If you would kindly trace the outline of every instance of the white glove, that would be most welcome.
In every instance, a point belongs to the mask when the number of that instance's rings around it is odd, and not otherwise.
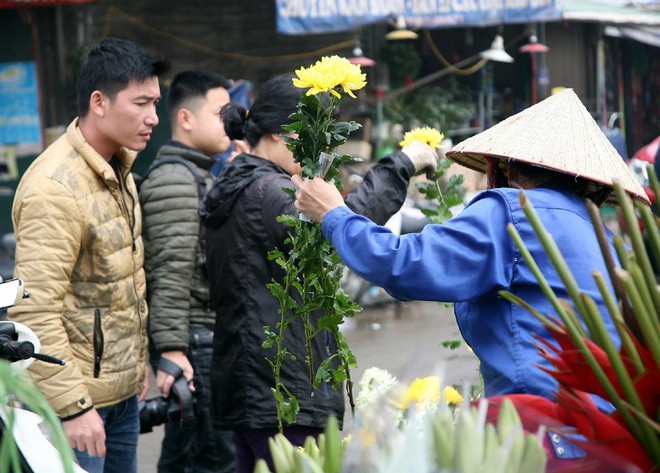
[[[421,141],[416,140],[405,146],[401,151],[406,154],[413,163],[415,170],[415,175],[419,175],[425,172],[427,176],[431,176],[437,170],[438,160],[437,152],[429,145]]]

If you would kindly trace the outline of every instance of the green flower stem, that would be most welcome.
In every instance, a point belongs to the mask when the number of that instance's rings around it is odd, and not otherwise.
[[[604,257],[606,267],[615,293],[617,297],[623,305],[622,309],[623,311],[625,320],[632,320],[632,310],[629,302],[625,294],[622,282],[616,276],[615,270],[616,266],[611,252],[610,247],[605,231],[605,227],[602,221],[599,209],[591,200],[587,199],[586,203],[603,257]],[[609,289],[605,291],[609,296]]]
[[[637,208],[641,215],[646,229],[648,242],[655,260],[657,264],[660,264],[660,231],[658,228],[658,222],[656,218],[649,207],[644,205],[639,205]]]
[[[352,364],[345,356],[341,355],[340,358],[342,361],[342,368],[344,371],[346,379],[346,390],[349,402],[351,413],[351,417],[355,419],[355,404],[353,390],[353,383],[350,370],[350,367]],[[345,339],[339,331],[335,333],[335,338],[337,345],[341,347],[343,345],[347,346]]]
[[[2,436],[2,442],[0,445],[0,468],[4,471],[22,471],[19,462],[19,449],[16,443],[13,435],[5,435]],[[6,428],[9,430],[13,429],[15,422],[15,416],[13,410],[12,410],[3,406],[0,408],[6,416]],[[0,393],[3,397],[1,398],[5,400],[4,388]]]
[[[637,437],[640,441],[644,441],[647,446],[647,451],[652,452],[656,452],[656,459],[660,459],[660,440],[651,427],[643,421],[639,421],[630,411],[628,403],[637,411],[644,412],[644,407],[639,397],[632,380],[629,375],[617,350],[603,322],[595,301],[583,293],[587,313],[583,313],[583,317],[592,319],[595,329],[599,332],[604,343],[602,347],[607,355],[615,374],[616,378],[619,382],[627,402],[622,402],[622,399],[617,395],[610,399],[621,413],[625,410],[626,414],[624,417],[630,427],[641,431],[642,437]]]
[[[648,283],[652,287],[656,284],[656,280],[650,260],[645,248],[644,242],[641,231],[639,227],[632,202],[619,181],[615,181],[614,184],[615,193],[622,209],[628,230],[635,256]],[[660,291],[654,291],[652,295],[656,313],[660,313]]]
[[[533,258],[513,224],[509,223],[507,226],[507,231],[511,236],[538,282],[542,292],[548,299],[560,318],[564,321],[569,320],[563,306],[545,278],[543,274]],[[577,325],[575,328],[582,336],[586,336],[586,333],[581,325]]]
[[[641,270],[637,264],[633,264],[629,272],[632,278],[634,284],[639,293],[640,299],[646,313],[651,314],[655,313],[651,293],[651,288],[649,288],[644,277]]]
[[[656,197],[660,195],[660,184],[658,180],[658,177],[655,171],[654,166],[647,164],[646,167],[649,178],[650,183]]]
[[[606,281],[602,274],[596,270],[592,270],[592,274],[603,297],[606,306],[614,322],[620,337],[622,345],[626,354],[635,368],[636,373],[640,375],[646,371],[642,360],[630,336],[616,302],[610,291]],[[627,297],[624,292],[624,297],[627,301]],[[617,281],[621,280],[615,275]]]
[[[304,324],[305,340],[307,359],[308,373],[310,384],[310,395],[314,396],[314,363],[312,347],[312,342],[314,334],[314,328],[310,320],[310,312],[306,310],[299,314]],[[308,277],[304,273],[302,284],[302,294],[308,294],[312,293],[309,283]]]
[[[18,371],[8,362],[0,359],[0,399],[4,404],[10,397],[15,397],[29,410],[42,417],[50,435],[50,439],[60,455],[63,471],[67,473],[73,473],[74,456],[62,426],[61,421],[31,378],[24,373]],[[0,445],[0,471],[10,471],[21,472],[17,447],[13,435],[3,435]],[[15,419],[13,410],[0,405],[0,407],[7,416],[6,431],[11,431]]]
[[[557,246],[553,238],[546,230],[524,192],[521,192],[519,196],[520,204],[536,234],[550,259],[565,287],[579,313],[584,313],[583,301],[580,295],[580,290]],[[591,333],[591,327],[587,326]]]
[[[621,265],[621,268],[625,270],[629,270],[631,263],[631,258],[626,248],[623,240],[621,236],[617,235],[613,239],[613,244],[617,253],[618,258]]]
[[[282,404],[280,401],[283,397],[282,389],[283,385],[281,381],[281,368],[285,355],[283,340],[284,342],[284,335],[287,324],[287,313],[286,302],[280,300],[281,304],[280,312],[281,316],[278,328],[276,343],[277,351],[274,364],[274,370],[275,385],[274,389],[277,408],[278,428],[279,432],[283,434],[283,424],[284,414]],[[288,289],[288,285],[284,287]]]
[[[524,308],[530,312],[545,325],[557,330],[562,329],[555,322],[537,310],[528,303],[519,297],[508,291],[502,290],[498,292],[501,297]]]
[[[633,382],[625,367],[624,363],[605,326],[598,308],[594,300],[583,292],[582,296],[587,310],[583,317],[592,319],[595,330],[599,332],[601,337],[605,341],[602,347],[609,359],[617,379],[628,402],[637,409],[643,410],[643,406],[637,393]]]
[[[585,333],[578,323],[572,317],[568,317],[563,307],[558,311],[555,304],[559,301],[551,290],[549,299],[564,323],[568,333],[576,346],[582,353],[592,371],[607,393],[610,399],[616,400],[618,394],[584,341]],[[555,245],[545,245],[549,242],[547,233],[538,219],[530,203],[524,197],[524,193],[521,193],[521,205],[533,226],[547,253],[553,263],[562,257],[557,255],[559,252]],[[634,432],[635,437],[639,439],[644,438],[639,426],[635,424],[633,417],[621,401],[614,404],[619,409],[624,419]],[[548,286],[544,278],[530,254],[527,250],[523,250],[524,244],[519,237],[514,239],[530,268],[536,267],[536,271],[532,269],[535,275],[539,270],[540,277],[539,282],[545,294],[544,286]],[[583,308],[582,314],[586,312],[584,301],[580,300],[579,307]],[[512,225],[509,224],[508,228],[510,235]],[[578,290],[578,296],[581,300],[581,294]]]
[[[622,270],[618,270],[619,277],[621,278],[632,303],[638,321],[648,346],[654,358],[656,366],[660,366],[660,341],[657,317],[653,316],[646,311],[639,292],[630,273]]]

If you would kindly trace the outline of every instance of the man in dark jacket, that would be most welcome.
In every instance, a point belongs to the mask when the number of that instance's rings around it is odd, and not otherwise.
[[[154,163],[140,184],[140,200],[144,215],[145,267],[147,276],[152,352],[152,362],[156,371],[157,387],[165,397],[169,395],[177,374],[195,382],[196,420],[193,427],[182,426],[179,422],[167,422],[158,467],[159,473],[193,471],[197,473],[210,472],[229,472],[234,470],[234,459],[230,433],[214,429],[210,421],[209,407],[210,395],[209,375],[215,315],[210,306],[206,267],[205,237],[200,223],[199,202],[212,180],[210,171],[215,159],[211,157],[228,149],[230,140],[225,133],[220,114],[221,108],[229,102],[228,81],[222,76],[206,71],[184,71],[173,79],[168,96],[168,111],[172,129],[172,139],[161,147]]]

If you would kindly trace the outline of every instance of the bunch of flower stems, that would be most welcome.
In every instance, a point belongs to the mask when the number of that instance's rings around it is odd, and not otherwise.
[[[596,271],[591,271],[621,340],[621,349],[617,348],[603,322],[603,317],[592,298],[580,290],[553,239],[543,226],[531,204],[522,192],[520,198],[523,209],[571,297],[571,304],[555,295],[513,225],[509,225],[508,230],[559,317],[561,324],[540,313],[511,293],[501,292],[504,297],[525,307],[549,327],[567,334],[573,345],[581,354],[600,385],[597,392],[605,391],[607,397],[614,405],[626,428],[647,453],[656,468],[660,467],[660,407],[656,393],[657,385],[642,382],[645,375],[657,380],[660,372],[660,287],[651,262],[651,255],[660,264],[660,221],[645,204],[634,204],[621,185],[615,181],[614,188],[629,234],[631,252],[627,249],[622,236],[616,235],[613,241],[621,267],[614,264],[597,205],[587,201],[589,211],[608,270],[615,294],[611,293],[604,275]],[[635,210],[644,222],[650,254],[646,247]],[[655,195],[659,195],[657,177],[649,167]],[[588,346],[587,341],[595,343],[598,351],[607,356],[597,357],[594,349]],[[650,407],[642,402],[650,396],[656,400]]]

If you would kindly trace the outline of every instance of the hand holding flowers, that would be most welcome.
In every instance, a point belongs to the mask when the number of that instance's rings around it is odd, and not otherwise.
[[[267,337],[263,344],[265,348],[275,347],[277,352],[274,358],[268,360],[272,367],[275,380],[273,392],[277,405],[279,431],[283,430],[284,423],[295,423],[299,408],[296,393],[282,383],[281,371],[283,364],[295,356],[283,345],[284,333],[291,323],[300,324],[304,327],[306,354],[305,359],[309,372],[308,393],[312,394],[323,383],[328,383],[337,390],[345,380],[350,404],[353,405],[349,366],[356,366],[356,361],[338,327],[345,319],[362,309],[339,290],[343,266],[333,247],[323,236],[319,225],[288,215],[283,215],[277,220],[287,224],[291,230],[286,243],[292,248],[287,255],[277,249],[270,252],[269,257],[283,269],[285,274],[282,282],[273,281],[268,287],[280,303],[280,322],[274,328],[264,327]],[[291,115],[292,123],[282,128],[292,133],[283,137],[296,162],[301,164],[302,176],[294,177],[294,183],[303,181],[303,177],[320,186],[327,180],[326,190],[334,197],[337,206],[344,203],[338,191],[342,184],[337,178],[339,164],[354,160],[348,155],[341,156],[334,153],[335,148],[345,142],[349,134],[360,127],[358,123],[335,121],[334,111],[345,96],[356,97],[352,92],[365,86],[365,75],[345,58],[333,56],[323,58],[310,67],[297,70],[293,83],[296,87],[309,89],[300,99],[295,113]],[[312,349],[312,339],[325,335],[334,342],[328,344],[328,352],[321,356]],[[317,221],[323,216],[315,216]]]
[[[415,168],[415,176],[425,172],[430,180],[437,170],[438,166],[438,156],[436,151],[439,147],[444,135],[437,130],[429,127],[422,127],[410,131],[405,134],[403,140],[399,143],[402,147],[402,151],[411,159]]]
[[[321,223],[327,212],[337,207],[345,205],[343,198],[337,188],[332,184],[327,182],[320,178],[308,179],[304,179],[299,175],[295,175],[290,179],[297,189],[295,205],[296,209],[314,222]]]

